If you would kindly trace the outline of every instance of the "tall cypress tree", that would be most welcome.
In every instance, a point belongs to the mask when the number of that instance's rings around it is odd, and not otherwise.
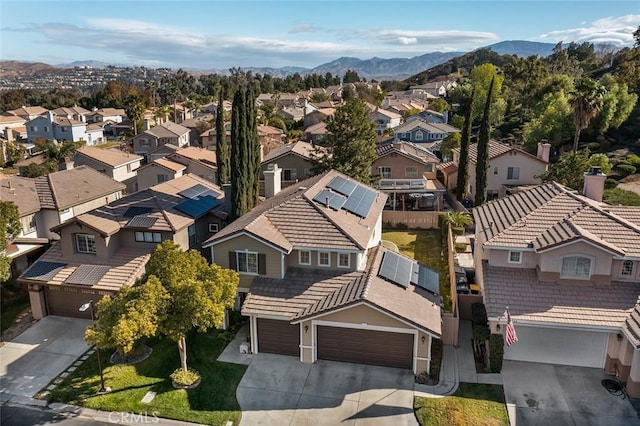
[[[476,190],[474,204],[477,206],[481,205],[486,202],[487,196],[487,180],[488,158],[488,149],[490,134],[490,124],[489,120],[492,94],[493,90],[495,77],[493,77],[490,84],[484,110],[480,128],[477,146],[476,179]]]
[[[252,209],[258,202],[260,166],[261,162],[261,147],[258,135],[257,128],[256,93],[253,85],[250,84],[246,92],[246,105],[247,139],[247,154],[248,158],[247,169],[247,202],[248,210]]]
[[[244,86],[240,86],[236,91],[233,99],[231,123],[231,168],[230,172],[231,180],[231,191],[232,195],[231,206],[232,211],[231,213],[232,219],[236,219],[248,211],[247,207],[246,192],[246,167],[247,163],[246,146],[246,128],[245,99],[246,95]]]
[[[218,172],[218,184],[225,184],[230,182],[230,147],[226,135],[224,119],[224,110],[223,106],[224,98],[224,90],[221,86],[219,93],[218,102],[218,106],[216,114],[216,153]]]
[[[472,91],[468,103],[464,118],[464,123],[462,131],[460,151],[456,189],[457,200],[462,201],[467,193],[468,179],[468,153],[471,136],[473,108],[475,99],[475,88],[472,88]]]

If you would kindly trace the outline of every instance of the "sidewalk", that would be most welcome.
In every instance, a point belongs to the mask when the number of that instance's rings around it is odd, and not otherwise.
[[[443,358],[441,368],[439,384],[431,386],[416,384],[414,395],[421,397],[439,397],[451,395],[456,392],[460,382],[469,383],[494,384],[502,385],[502,378],[501,374],[476,373],[476,369],[472,345],[472,330],[471,321],[460,321],[459,330],[458,347],[448,346],[444,346]]]

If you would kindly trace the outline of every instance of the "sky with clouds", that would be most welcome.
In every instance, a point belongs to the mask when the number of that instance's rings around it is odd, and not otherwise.
[[[52,64],[66,63],[79,60],[97,60],[115,64],[201,69],[224,69],[235,66],[292,66],[313,67],[343,56],[365,59],[373,57],[410,57],[437,51],[466,51],[505,40],[524,40],[554,43],[561,41],[608,43],[621,47],[633,45],[632,32],[640,26],[640,1],[527,1],[513,0],[491,1],[320,1],[298,0],[229,1],[161,0],[62,1],[0,0],[0,60],[40,61]]]

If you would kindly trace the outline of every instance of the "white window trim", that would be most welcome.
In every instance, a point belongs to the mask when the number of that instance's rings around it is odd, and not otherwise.
[[[318,266],[321,267],[331,267],[331,252],[323,251],[318,251]],[[328,256],[328,264],[322,264],[321,261],[321,255],[323,254],[327,254]]]
[[[508,253],[508,263],[517,264],[521,264],[522,262],[522,251],[511,251],[511,249]],[[513,260],[512,259],[511,257],[512,253],[517,253],[519,254],[518,259],[517,261]]]
[[[634,277],[635,268],[635,264],[633,261],[629,260],[624,260],[622,263],[620,271],[620,276],[622,277],[631,278],[629,277]],[[631,268],[628,274],[625,274],[625,265],[627,262],[631,262]]]
[[[298,253],[298,264],[301,265],[307,265],[307,266],[311,265],[311,251],[309,250],[299,250]],[[309,261],[306,263],[302,262],[302,252],[310,254],[309,255]]]
[[[136,242],[154,243],[159,244],[162,240],[161,233],[157,232],[143,231],[136,231],[134,234],[134,238]],[[151,234],[151,241],[147,241],[146,236],[146,234]]]
[[[259,262],[258,252],[255,252],[246,250],[244,251],[236,251],[236,270],[239,274],[257,276],[259,275],[258,271],[260,270],[258,262]],[[251,255],[255,255],[256,257],[256,272],[242,271],[240,271],[240,266],[239,255],[242,254],[246,254],[247,256],[247,263],[246,265],[248,270],[248,256]]]
[[[585,280],[589,280],[593,274],[594,263],[594,259],[592,257],[584,255],[572,255],[570,256],[566,256],[562,257],[560,264],[560,278],[564,279]],[[589,272],[589,276],[583,276],[563,275],[562,265],[563,265],[565,259],[569,258],[581,258],[588,259],[590,262],[589,266],[590,266]]]
[[[346,269],[350,268],[350,263],[351,257],[350,253],[340,253],[340,251],[337,255],[337,267]],[[348,265],[344,266],[340,264],[340,256],[344,256],[346,255],[347,257],[347,264]]]
[[[419,171],[417,166],[405,166],[405,176],[406,178],[410,178],[419,177]],[[413,172],[409,173],[409,169],[414,169],[415,171],[416,172],[411,171]]]
[[[392,170],[391,166],[379,166],[378,168],[380,177],[384,179],[390,179],[392,174]],[[386,175],[383,171],[383,169],[388,169],[388,175]]]
[[[521,178],[519,177],[520,171],[520,167],[512,166],[507,168],[507,175],[506,179],[509,180],[518,180]],[[515,173],[514,173],[517,169],[517,177],[513,177]],[[511,175],[511,177],[509,177],[509,170],[512,170]]]
[[[214,233],[220,232],[219,231],[219,224],[217,223],[209,223],[208,226],[209,232]]]
[[[78,253],[89,254],[96,254],[97,252],[95,241],[95,236],[90,234],[86,234],[78,233],[79,234],[75,234],[76,250]],[[93,239],[93,245],[94,251],[85,251],[80,249],[79,239],[80,237],[84,238],[86,241],[86,245],[88,249],[89,245],[88,241],[89,239]]]

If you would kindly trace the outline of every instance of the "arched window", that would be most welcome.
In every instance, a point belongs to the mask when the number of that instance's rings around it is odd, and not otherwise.
[[[634,262],[630,260],[625,260],[623,263],[621,271],[621,275],[624,276],[631,276],[633,275],[634,267]]]
[[[424,136],[422,131],[420,130],[418,130],[415,134],[415,139],[420,141],[423,140],[423,136]]]
[[[562,259],[562,264],[561,277],[566,278],[589,278],[591,275],[591,268],[592,262],[590,258],[575,256],[570,257],[566,257]]]

